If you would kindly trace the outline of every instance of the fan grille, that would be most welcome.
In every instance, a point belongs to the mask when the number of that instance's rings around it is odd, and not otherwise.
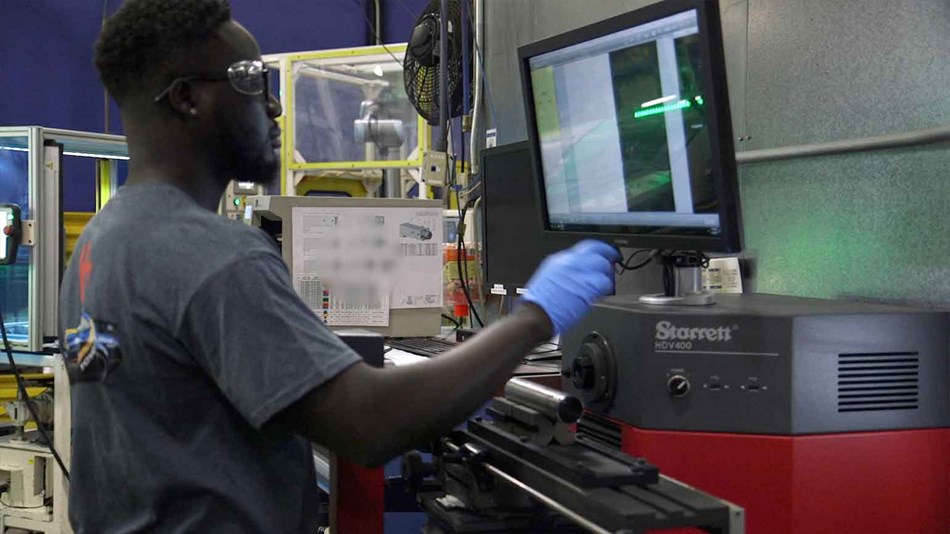
[[[421,116],[431,125],[438,125],[440,112],[439,68],[442,58],[439,57],[438,35],[432,35],[435,46],[431,47],[431,53],[435,57],[421,58],[414,56],[411,49],[406,54],[404,64],[404,79],[407,96]],[[462,14],[459,0],[454,0],[449,3],[449,38],[448,47],[447,82],[450,101],[448,117],[452,118],[462,115],[463,92],[462,73],[462,37],[461,32]],[[439,9],[439,0],[431,0],[417,22],[417,26],[430,22],[427,26],[430,30],[438,27]]]

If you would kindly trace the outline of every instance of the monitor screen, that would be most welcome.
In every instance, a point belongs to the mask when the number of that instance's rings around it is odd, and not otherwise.
[[[614,236],[617,243],[646,248],[694,248],[698,250],[722,251],[738,249],[735,167],[718,21],[710,0],[670,1],[521,48],[530,130],[541,187],[542,217],[546,231]],[[714,21],[717,30],[708,31]]]

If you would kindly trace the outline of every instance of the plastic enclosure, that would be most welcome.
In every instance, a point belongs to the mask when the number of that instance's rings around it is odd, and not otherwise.
[[[423,151],[427,148],[430,130],[407,98],[404,86],[402,61],[406,48],[404,44],[269,55],[264,58],[269,67],[278,73],[279,79],[272,87],[278,87],[284,114],[281,118],[282,132],[282,193],[293,194],[297,185],[306,175],[337,176],[379,182],[382,170],[399,171],[405,180],[413,180],[409,170],[416,172],[422,165]]]

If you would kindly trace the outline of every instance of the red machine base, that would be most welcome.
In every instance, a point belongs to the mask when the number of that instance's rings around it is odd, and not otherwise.
[[[646,457],[665,474],[744,507],[746,511],[746,532],[752,534],[836,533],[847,534],[950,533],[950,429],[936,429],[799,436],[775,436],[645,430],[622,426],[622,449],[628,454]]]

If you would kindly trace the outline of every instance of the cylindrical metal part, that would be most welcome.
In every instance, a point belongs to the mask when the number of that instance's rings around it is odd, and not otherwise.
[[[927,129],[848,140],[757,150],[737,152],[735,161],[739,164],[746,164],[799,158],[893,149],[908,148],[950,142],[950,126],[945,125]]]
[[[386,198],[403,198],[401,171],[398,169],[386,169],[384,172],[384,193]]]
[[[448,0],[441,0],[440,5],[439,71],[439,127],[443,129],[435,147],[436,151],[448,151],[448,129],[447,125],[450,118],[450,112],[449,108],[451,97],[448,92],[449,31],[450,27],[448,21]]]
[[[684,296],[690,293],[695,293],[703,291],[702,282],[702,269],[699,267],[677,267],[675,271],[676,280],[675,285],[676,296]]]
[[[510,400],[527,406],[540,412],[548,418],[566,423],[573,423],[577,421],[583,412],[583,404],[578,398],[548,387],[523,379],[515,378],[508,381],[505,387],[505,397]]]

